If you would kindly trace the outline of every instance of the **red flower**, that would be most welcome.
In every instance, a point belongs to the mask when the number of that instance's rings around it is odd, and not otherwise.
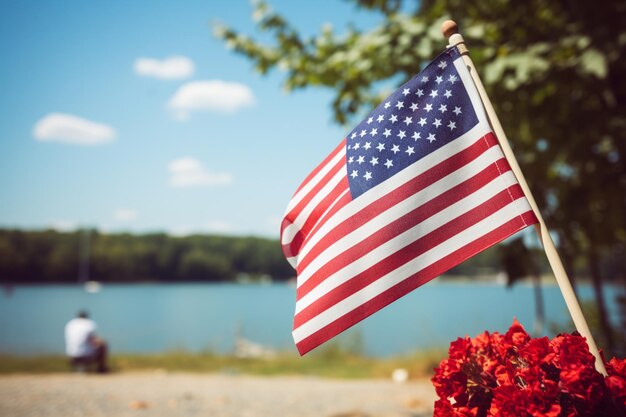
[[[440,399],[435,402],[433,417],[477,417],[477,407],[472,408],[461,406],[463,407],[454,407],[448,400]]]
[[[518,417],[522,416],[543,417],[558,417],[561,411],[561,407],[552,396],[548,396],[542,391],[538,391],[529,387],[520,389],[511,385],[507,386],[502,386],[495,389],[493,398],[488,415],[502,417]]]
[[[455,341],[450,344],[449,353],[449,357],[452,359],[457,359],[462,360],[466,357],[471,353],[471,348],[472,346],[470,338],[466,336],[465,338],[459,338]]]
[[[509,343],[516,347],[520,347],[525,345],[530,339],[530,336],[526,332],[522,325],[515,318],[513,323],[507,332],[505,336],[505,340]]]
[[[550,344],[555,353],[554,363],[559,367],[563,369],[570,367],[574,367],[583,366],[595,369],[595,358],[590,352],[585,338],[576,333],[574,334],[563,334],[559,335],[552,340]]]
[[[562,370],[560,374],[561,384],[561,391],[568,397],[567,399],[577,411],[581,415],[591,414],[605,398],[605,386],[603,376],[593,368],[582,366],[575,367],[571,366],[568,369]]]
[[[621,377],[622,379],[626,379],[626,358],[622,359],[612,358],[606,365],[607,371],[609,375]]]
[[[435,404],[435,417],[478,416],[483,417],[553,417],[608,416],[626,415],[626,360],[613,359],[606,365],[609,376],[605,378],[594,368],[596,358],[590,353],[585,339],[576,333],[559,335],[550,341],[547,337],[532,339],[516,319],[515,320],[505,335],[485,332],[472,339],[468,337],[458,339],[450,345],[449,358],[442,361],[436,369],[432,381],[440,398]]]
[[[435,370],[435,375],[432,379],[432,381],[438,396],[442,398],[454,398],[458,400],[466,391],[467,383],[467,377],[461,370],[460,366],[462,362],[451,359],[446,359],[441,362],[439,366]]]
[[[626,415],[626,359],[620,359],[614,358],[606,364],[606,366],[609,376],[604,379],[610,396],[613,400],[614,407],[620,412],[620,415]]]
[[[550,363],[554,358],[554,354],[550,347],[550,341],[546,336],[541,338],[531,339],[528,343],[519,350],[519,356],[524,359],[527,363],[540,365]]]

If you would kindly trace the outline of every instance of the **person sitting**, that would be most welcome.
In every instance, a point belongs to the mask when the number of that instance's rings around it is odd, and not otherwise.
[[[66,355],[70,358],[70,364],[73,369],[84,370],[90,365],[95,363],[97,366],[97,371],[101,373],[107,372],[107,343],[96,335],[96,323],[90,319],[87,311],[81,310],[76,317],[72,319],[66,324],[65,329]]]

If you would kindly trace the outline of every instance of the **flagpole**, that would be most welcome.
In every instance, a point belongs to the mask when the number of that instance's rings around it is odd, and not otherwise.
[[[469,70],[483,103],[490,123],[503,151],[539,222],[534,226],[543,247],[576,328],[581,335],[586,338],[590,351],[596,359],[596,369],[606,377],[607,373],[604,364],[583,313],[549,232],[523,174],[519,166],[502,127],[470,57],[463,37],[459,34],[456,22],[447,19],[442,25],[443,36],[449,39],[449,46],[456,46]]]

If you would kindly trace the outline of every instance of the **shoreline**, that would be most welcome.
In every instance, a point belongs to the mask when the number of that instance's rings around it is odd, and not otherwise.
[[[275,285],[295,288],[293,282],[293,278],[285,280],[253,280],[249,281],[227,280],[223,281],[197,280],[162,280],[146,278],[129,281],[125,280],[95,280],[89,282],[96,282],[102,285],[119,286],[142,285],[204,285],[227,286],[231,285],[240,286],[270,286]],[[466,275],[440,275],[427,283],[432,285],[445,284],[464,284],[468,283],[477,284],[506,285],[506,278],[500,273],[490,273],[486,274]],[[29,281],[1,280],[0,287],[12,287],[16,288],[37,286],[42,287],[52,287],[56,286],[67,287],[83,287],[85,283],[73,280],[61,281]],[[557,286],[556,280],[552,274],[541,274],[541,285],[550,286]],[[516,281],[515,285],[533,285],[533,278],[525,277]],[[592,285],[591,277],[577,277],[577,283],[581,285]],[[620,286],[619,279],[614,282],[608,281],[603,283],[604,286]]]
[[[202,353],[174,352],[150,355],[130,355],[114,354],[109,359],[109,366],[113,374],[132,372],[172,372],[207,373],[229,375],[292,376],[339,378],[355,380],[372,378],[389,379],[396,368],[407,369],[410,378],[430,378],[435,367],[447,356],[444,348],[421,351],[408,355],[385,358],[370,357],[332,346],[314,354],[301,357],[295,354],[277,352],[274,356],[252,358],[229,355],[218,355],[210,352]],[[0,355],[0,375],[22,374],[26,375],[71,374],[68,358],[62,355],[47,355],[26,357],[7,355]]]

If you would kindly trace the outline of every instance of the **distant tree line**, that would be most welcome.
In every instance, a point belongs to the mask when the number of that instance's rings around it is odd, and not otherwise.
[[[46,231],[0,230],[0,282],[77,282],[81,268],[88,271],[84,276],[92,280],[115,282],[157,281],[170,282],[195,281],[233,281],[241,274],[246,274],[253,278],[268,275],[275,280],[285,280],[295,275],[295,271],[284,259],[279,241],[256,237],[236,237],[195,235],[183,237],[175,237],[162,233],[143,234],[139,235],[101,233],[96,230],[68,232]]]
[[[27,283],[77,282],[80,278],[108,282],[138,282],[143,281],[176,282],[203,281],[208,282],[233,281],[243,277],[253,280],[267,275],[276,281],[283,281],[295,276],[295,272],[285,260],[278,240],[256,237],[240,237],[211,235],[171,236],[164,233],[135,234],[121,233],[114,234],[102,233],[94,229],[69,232],[0,229],[0,282]],[[505,260],[514,244],[510,243],[488,249],[449,271],[445,275],[469,277],[492,276],[504,270],[511,276],[511,267]],[[530,275],[526,268],[533,257],[534,274],[549,273],[549,268],[540,249],[533,249],[513,258],[522,260],[513,266],[513,275],[520,277]],[[614,260],[603,265],[606,275],[613,276],[616,269]],[[578,276],[588,276],[584,263],[579,263]]]

